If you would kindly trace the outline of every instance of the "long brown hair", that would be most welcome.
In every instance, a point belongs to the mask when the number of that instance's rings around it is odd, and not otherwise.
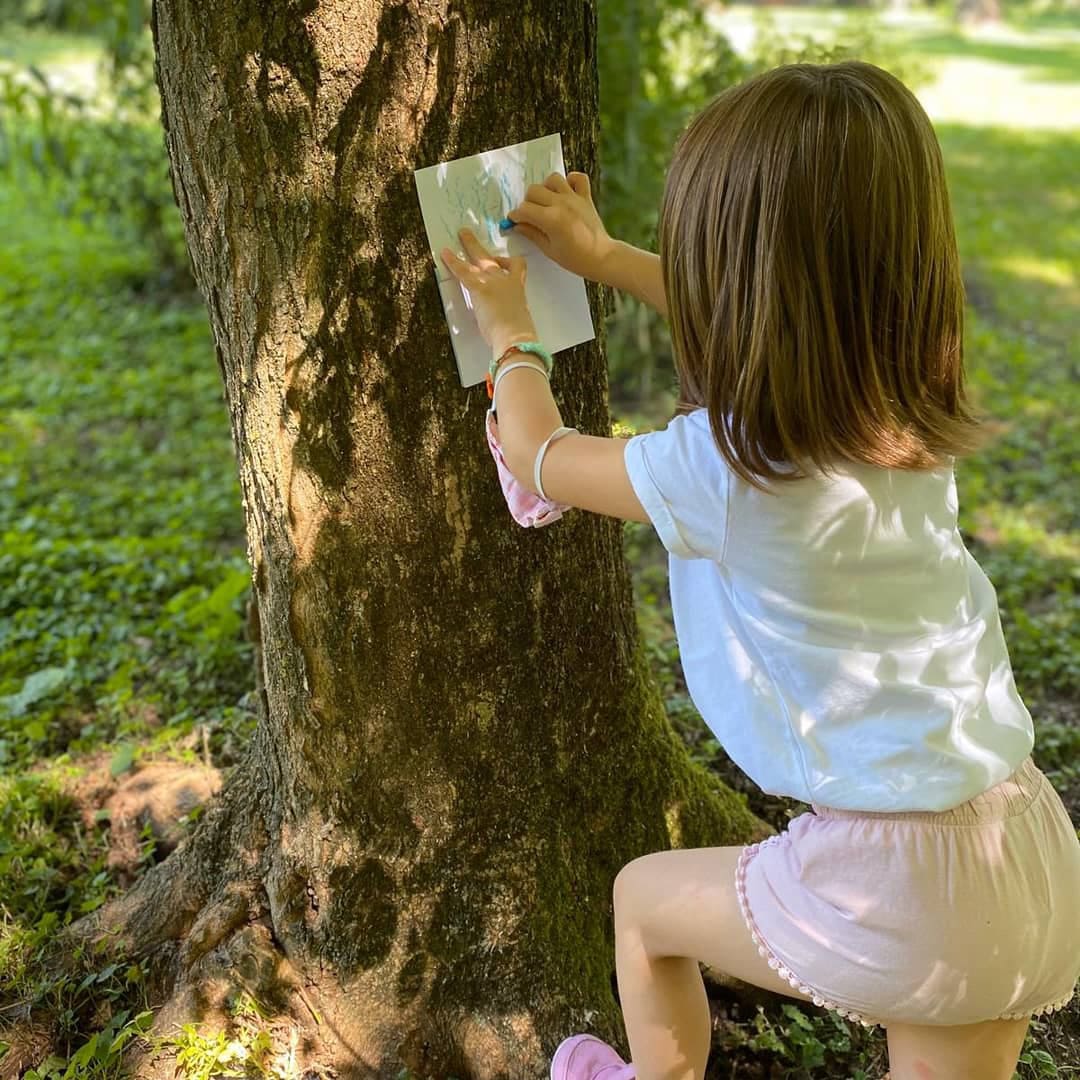
[[[827,472],[838,459],[900,469],[927,469],[982,445],[982,426],[965,401],[963,361],[964,290],[941,151],[930,120],[914,95],[895,76],[867,62],[849,60],[828,64],[795,63],[774,68],[724,91],[692,119],[677,141],[666,179],[659,220],[659,249],[682,405],[706,407],[717,446],[735,472],[761,489],[769,480],[804,476],[814,466]]]

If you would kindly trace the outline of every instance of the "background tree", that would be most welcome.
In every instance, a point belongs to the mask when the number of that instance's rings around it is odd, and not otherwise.
[[[1000,0],[957,0],[956,7],[956,18],[958,23],[963,26],[977,25],[989,22],[996,23],[1001,22],[1002,10]]]
[[[111,932],[116,957],[153,955],[162,993],[173,999],[158,1021],[213,1017],[238,979],[307,1020],[319,1016],[318,1048],[348,1075],[396,1076],[403,1062],[422,1076],[536,1076],[562,1037],[587,1028],[626,1048],[615,998],[611,890],[618,869],[637,855],[664,847],[738,843],[767,831],[714,775],[690,761],[666,718],[640,644],[618,521],[576,512],[549,529],[522,531],[509,517],[481,431],[486,395],[459,387],[412,181],[414,168],[559,130],[569,167],[595,173],[598,118],[595,5],[591,2],[466,3],[448,13],[381,0],[265,7],[240,1],[157,0],[153,22],[162,120],[195,279],[206,301],[232,427],[245,513],[262,717],[247,754],[191,836],[127,894],[57,939],[58,954]],[[584,432],[610,433],[603,355],[604,292],[589,286],[599,340],[562,354],[552,384],[566,420]]]

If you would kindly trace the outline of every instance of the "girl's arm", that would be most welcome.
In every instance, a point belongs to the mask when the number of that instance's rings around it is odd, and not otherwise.
[[[668,316],[668,307],[664,290],[659,256],[616,239],[610,248],[602,265],[600,281],[622,291],[627,292],[651,306],[663,316]]]

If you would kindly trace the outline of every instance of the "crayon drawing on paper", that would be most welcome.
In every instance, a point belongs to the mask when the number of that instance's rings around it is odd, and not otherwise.
[[[540,341],[553,353],[592,339],[595,335],[583,279],[563,269],[528,239],[514,230],[501,231],[497,223],[524,200],[525,190],[532,184],[541,184],[553,171],[565,175],[561,135],[557,133],[415,170],[414,175],[425,228],[462,385],[470,386],[484,381],[491,357],[489,347],[481,336],[464,291],[438,255],[443,246],[462,254],[457,230],[468,226],[489,252],[505,256],[524,255],[527,260],[526,295]]]

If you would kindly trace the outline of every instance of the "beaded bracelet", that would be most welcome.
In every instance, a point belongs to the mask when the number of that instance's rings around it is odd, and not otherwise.
[[[486,379],[489,400],[494,398],[494,378],[501,363],[512,350],[516,349],[524,353],[530,353],[540,356],[544,363],[549,380],[553,367],[553,358],[539,341],[527,341],[510,344],[497,358],[492,359]]]

